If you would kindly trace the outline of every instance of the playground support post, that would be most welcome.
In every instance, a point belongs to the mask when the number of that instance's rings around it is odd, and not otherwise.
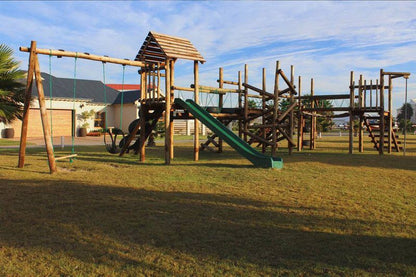
[[[316,113],[317,112],[313,111],[311,117],[311,121],[310,140],[310,150],[314,150],[315,148],[315,142],[316,124]],[[312,97],[311,100],[311,105],[312,111],[315,107],[315,101],[313,100],[314,92],[314,80],[315,79],[311,78],[311,93],[310,93]]]
[[[360,153],[363,152],[363,116],[364,108],[363,93],[364,89],[363,82],[363,75],[360,75],[359,82],[359,151]]]
[[[297,151],[302,151],[303,145],[303,121],[302,108],[302,104],[301,97],[302,91],[301,84],[302,86],[301,80],[301,76],[298,76],[298,121],[297,140]]]
[[[288,140],[288,145],[289,155],[291,155],[293,151],[293,147],[294,145],[292,144],[293,140],[294,126],[294,109],[292,108],[289,114],[289,136],[290,140]],[[290,83],[293,88],[294,86],[294,67],[295,66],[291,65],[291,70]],[[290,91],[290,105],[291,107],[294,103],[294,93],[291,89]]]
[[[382,155],[384,154],[384,133],[385,125],[384,110],[385,112],[384,103],[384,70],[382,69],[380,69],[380,109],[379,113],[380,117],[380,122],[379,126],[380,130],[379,150],[379,154]]]
[[[145,118],[145,110],[144,112],[145,107],[145,103],[147,88],[147,79],[146,72],[148,71],[143,71],[145,72],[141,72],[140,76],[141,86],[141,94],[139,115],[140,117],[139,121],[140,127],[140,160],[141,162],[145,162],[145,127],[146,123]]]
[[[170,159],[174,159],[174,122],[172,116],[170,119],[169,129],[170,128],[169,132],[170,138],[170,151],[169,149],[170,155]],[[170,94],[169,96],[172,104],[174,101],[174,88],[173,90],[174,84],[174,70],[175,62],[176,61],[172,60],[170,62]]]
[[[27,137],[28,124],[29,116],[29,110],[31,98],[31,93],[33,84],[34,68],[33,66],[36,53],[35,54],[36,46],[36,41],[32,41],[31,44],[29,59],[29,63],[27,77],[27,81],[25,93],[25,98],[23,116],[21,130],[20,146],[19,151],[19,156],[18,167],[23,168],[24,166]]]
[[[198,61],[194,61],[194,95],[195,103],[199,105],[199,66]],[[197,161],[199,160],[199,122],[195,117],[194,122],[194,160]]]
[[[166,60],[165,71],[165,124],[165,164],[169,165],[171,161],[170,157],[171,157],[170,153],[171,145],[170,126],[171,122],[170,118],[171,116],[171,101],[170,92],[171,84],[170,79],[171,75],[170,73],[171,67],[170,69],[171,64],[169,59]]]
[[[221,66],[219,69],[219,87],[220,89],[224,88],[224,84],[223,69]],[[224,94],[219,94],[219,102],[218,107],[219,105],[219,110],[221,113],[223,106],[224,98]],[[223,140],[220,138],[218,138],[218,152],[221,153],[223,152]]]
[[[241,71],[238,71],[238,91],[239,89],[238,96],[238,106],[241,111],[242,108],[242,95],[241,91],[242,87],[242,76]],[[243,122],[240,117],[238,120],[238,123],[239,137],[242,138],[242,134]]]
[[[391,153],[392,149],[392,130],[393,124],[392,105],[392,77],[393,76],[389,75],[388,80],[388,107],[389,111],[388,118],[388,127],[387,125],[388,133],[388,153]]]
[[[280,62],[276,61],[275,79],[274,86],[274,96],[273,115],[272,136],[273,143],[272,146],[272,155],[275,155],[277,147],[277,132],[276,123],[278,115],[279,91],[279,80]]]
[[[244,92],[244,131],[244,140],[247,141],[248,125],[248,89],[249,88],[245,87]],[[249,65],[245,64],[244,71],[244,83],[247,84],[248,82],[248,66]]]
[[[352,154],[353,152],[353,135],[354,113],[354,101],[355,97],[354,92],[354,84],[355,86],[354,79],[354,73],[352,70],[350,73],[350,91],[349,118],[349,154]]]
[[[57,171],[56,163],[53,151],[53,147],[51,137],[51,132],[47,112],[41,74],[39,62],[38,57],[36,53],[36,42],[32,40],[31,45],[29,63],[28,78],[30,77],[32,80],[28,80],[28,83],[26,87],[26,94],[24,110],[24,120],[22,123],[22,132],[20,144],[21,148],[19,152],[19,167],[23,167],[24,163],[24,157],[26,144],[27,134],[28,120],[28,116],[30,105],[31,90],[33,82],[33,72],[35,76],[35,80],[37,88],[39,106],[43,132],[45,145],[48,158],[49,169],[51,174]],[[24,156],[20,156],[22,152]]]
[[[264,115],[262,115],[262,137],[266,142],[266,130],[265,126],[266,122],[266,116]],[[266,68],[263,68],[262,71],[262,87],[263,91],[266,91]],[[262,94],[262,109],[263,111],[266,110],[266,98],[265,94]],[[266,143],[262,142],[262,153],[265,153],[267,145]],[[275,124],[275,122],[272,123]]]

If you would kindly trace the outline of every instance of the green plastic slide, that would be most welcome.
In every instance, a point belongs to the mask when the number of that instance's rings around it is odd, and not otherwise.
[[[174,103],[179,105],[188,111],[196,118],[200,121],[227,143],[232,147],[240,154],[246,158],[253,163],[255,167],[272,168],[277,168],[279,169],[283,167],[283,162],[282,158],[275,158],[261,154],[253,148],[247,143],[243,140],[238,137],[235,133],[230,130],[219,121],[213,117],[206,111],[192,100],[190,99],[185,101],[181,99],[176,98]]]

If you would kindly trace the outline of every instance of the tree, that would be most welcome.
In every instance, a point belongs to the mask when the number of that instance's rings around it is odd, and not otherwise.
[[[405,117],[405,113],[406,115],[406,119],[409,120],[410,120],[413,115],[414,112],[412,107],[411,104],[407,103],[406,103],[404,104],[403,104],[399,111],[397,118],[398,121],[402,121]]]
[[[13,57],[13,50],[9,47],[3,44],[0,44],[0,122],[10,123],[13,120],[17,118],[22,119],[24,96],[24,84],[20,81],[26,77],[24,71],[18,69],[19,63]]]

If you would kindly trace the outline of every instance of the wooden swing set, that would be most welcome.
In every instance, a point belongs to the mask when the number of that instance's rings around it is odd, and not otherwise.
[[[87,53],[73,52],[61,50],[40,49],[36,47],[36,41],[32,41],[30,48],[26,47],[19,47],[20,51],[30,53],[29,58],[29,63],[27,75],[27,82],[25,92],[25,98],[21,132],[19,155],[18,167],[23,169],[25,162],[25,158],[27,137],[29,118],[29,112],[33,82],[35,80],[37,89],[39,106],[44,138],[45,146],[47,154],[50,172],[53,173],[57,171],[56,160],[69,159],[76,157],[78,155],[73,153],[70,155],[59,157],[55,157],[53,150],[53,143],[51,137],[51,127],[48,120],[47,110],[43,86],[42,82],[41,73],[38,57],[38,54],[61,57],[70,57],[82,59],[86,59],[96,61],[100,61],[104,63],[109,63],[141,67],[145,65],[142,61],[134,61],[126,59],[112,58],[111,57],[95,55]]]

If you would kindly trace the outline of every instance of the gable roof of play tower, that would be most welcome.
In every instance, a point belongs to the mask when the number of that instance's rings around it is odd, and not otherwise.
[[[163,62],[167,59],[186,59],[196,61],[203,63],[206,61],[189,40],[182,38],[167,35],[156,33],[151,31],[148,34],[135,59],[137,61],[144,61],[154,63]]]

